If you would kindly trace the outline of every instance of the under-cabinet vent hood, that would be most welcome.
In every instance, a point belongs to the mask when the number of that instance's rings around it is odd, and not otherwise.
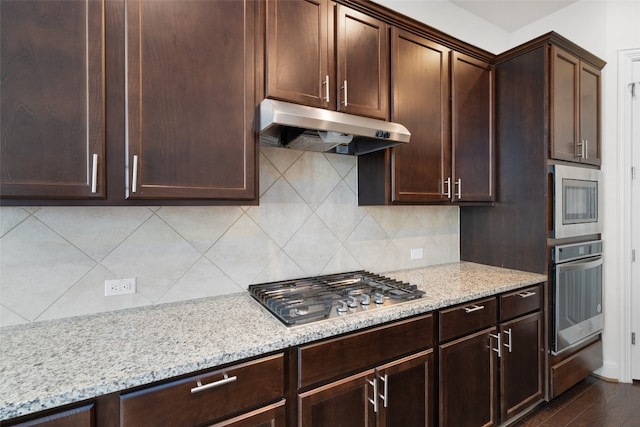
[[[364,154],[409,142],[410,134],[406,127],[400,124],[333,111],[269,99],[265,99],[260,103],[258,113],[260,140],[261,144],[309,151],[330,152],[357,155]]]

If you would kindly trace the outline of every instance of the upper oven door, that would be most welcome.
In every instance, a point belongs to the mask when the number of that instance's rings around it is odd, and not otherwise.
[[[553,211],[554,215],[552,237],[562,238],[596,234],[601,233],[601,223],[600,219],[601,205],[600,191],[601,187],[601,174],[599,170],[582,167],[559,165],[553,165],[553,182],[554,186],[553,199],[554,207]]]

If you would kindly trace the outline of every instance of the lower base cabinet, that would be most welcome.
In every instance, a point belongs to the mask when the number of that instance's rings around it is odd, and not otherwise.
[[[89,404],[83,406],[58,412],[27,421],[9,425],[15,427],[73,427],[96,427],[95,404]],[[5,425],[5,422],[0,422],[0,424]]]
[[[328,426],[363,427],[418,427],[433,426],[435,418],[433,409],[434,395],[433,315],[426,315],[377,327],[369,330],[303,346],[298,349],[297,427],[324,427]]]
[[[428,350],[334,382],[299,395],[299,426],[312,427],[337,426],[407,426],[432,426],[432,415],[433,350]]]
[[[543,369],[544,354],[542,305],[543,301],[543,284],[492,298],[475,301],[439,312],[440,344],[438,348],[439,378],[439,426],[493,426],[503,424],[522,414],[528,409],[542,401],[544,388]]]
[[[210,427],[285,427],[286,423],[285,400],[283,400],[273,405],[269,405],[254,411],[211,425]]]

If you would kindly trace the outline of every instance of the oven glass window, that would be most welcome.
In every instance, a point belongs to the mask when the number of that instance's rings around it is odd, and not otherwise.
[[[563,224],[575,224],[582,223],[597,222],[598,217],[597,206],[597,182],[581,180],[563,179]]]
[[[555,302],[560,305],[558,320],[558,330],[565,330],[597,316],[602,313],[602,290],[601,285],[602,265],[592,268],[583,270],[563,271],[561,269],[558,282],[558,301]]]

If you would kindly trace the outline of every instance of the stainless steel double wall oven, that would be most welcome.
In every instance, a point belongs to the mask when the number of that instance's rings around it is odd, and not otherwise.
[[[601,211],[602,198],[600,197],[601,183],[600,170],[575,166],[555,165],[550,169],[553,194],[552,219],[551,223],[552,229],[550,235],[558,242],[568,241],[572,243],[559,243],[550,248],[550,255],[552,324],[551,349],[552,354],[558,354],[576,346],[602,331],[603,327],[602,290],[603,244],[599,237],[602,230]]]

